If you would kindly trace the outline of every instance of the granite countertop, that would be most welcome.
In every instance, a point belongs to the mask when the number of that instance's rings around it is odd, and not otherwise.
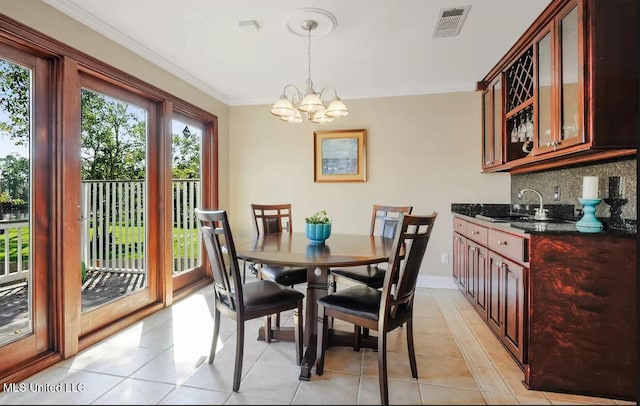
[[[479,203],[454,203],[450,206],[452,212],[480,222],[484,222],[493,227],[506,229],[524,233],[537,233],[586,234],[577,230],[576,223],[581,217],[581,213],[575,213],[574,205],[545,205],[544,207],[549,210],[549,217],[553,220],[549,221],[523,220],[518,216],[532,216],[537,205],[487,204]],[[608,218],[601,218],[603,225],[603,231],[588,234],[602,234],[628,236],[635,236],[637,232],[636,220],[627,220],[621,225],[612,226],[608,222]],[[501,221],[491,222],[491,217],[501,217]]]

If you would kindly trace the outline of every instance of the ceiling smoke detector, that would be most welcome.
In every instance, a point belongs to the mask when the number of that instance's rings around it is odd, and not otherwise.
[[[448,37],[455,36],[460,33],[462,26],[471,6],[466,6],[441,9],[437,20],[433,35],[433,38]]]

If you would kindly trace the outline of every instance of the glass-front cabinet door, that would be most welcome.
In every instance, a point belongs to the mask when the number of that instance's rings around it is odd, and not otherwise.
[[[560,132],[557,143],[560,148],[584,142],[583,119],[583,82],[580,50],[580,37],[579,10],[577,5],[568,8],[568,12],[561,17],[558,23],[560,70],[560,81],[559,92],[561,110],[559,117]]]
[[[553,138],[552,113],[554,103],[553,102],[552,46],[552,36],[550,31],[546,31],[536,43],[536,49],[537,91],[537,115],[536,119],[537,127],[537,135],[535,145],[536,150],[547,147],[551,147]]]
[[[483,169],[494,167],[503,163],[502,150],[502,144],[503,140],[502,136],[503,122],[503,100],[502,91],[501,78],[500,76],[490,84],[483,94],[483,144],[482,163]]]
[[[584,101],[582,63],[583,57],[579,40],[582,36],[579,5],[571,2],[556,18],[549,26],[548,30],[541,34],[536,42],[537,54],[537,84],[538,94],[537,135],[536,154],[551,152],[585,142],[583,115]]]

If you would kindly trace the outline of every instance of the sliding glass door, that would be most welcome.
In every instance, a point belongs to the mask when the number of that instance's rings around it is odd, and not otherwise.
[[[0,43],[0,361],[0,373],[13,364],[26,361],[49,349],[51,319],[49,315],[50,304],[49,277],[49,218],[44,214],[51,191],[48,180],[50,169],[48,157],[49,151],[47,126],[50,110],[40,102],[49,96],[48,88],[49,80],[48,73],[49,65],[46,61]],[[42,106],[38,114],[34,113],[36,103]]]
[[[87,75],[82,77],[81,102],[81,135],[80,146],[81,170],[80,199],[81,215],[79,219],[81,234],[80,245],[81,265],[78,270],[81,274],[82,334],[89,333],[97,327],[108,323],[156,300],[157,265],[150,254],[151,240],[157,237],[150,222],[150,213],[155,213],[154,204],[158,200],[157,195],[158,188],[151,184],[154,169],[158,164],[149,140],[154,128],[155,104],[127,91]]]

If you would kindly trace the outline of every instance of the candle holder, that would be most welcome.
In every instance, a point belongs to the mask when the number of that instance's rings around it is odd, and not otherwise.
[[[596,206],[601,203],[602,200],[598,198],[578,198],[578,200],[583,206],[583,211],[584,213],[583,218],[576,222],[576,229],[581,232],[588,233],[596,233],[601,231],[603,227],[602,223],[595,217]]]
[[[609,225],[611,229],[622,230],[626,229],[624,222],[621,215],[622,211],[622,207],[628,202],[628,199],[620,198],[607,198],[603,200],[610,206],[610,212]]]

